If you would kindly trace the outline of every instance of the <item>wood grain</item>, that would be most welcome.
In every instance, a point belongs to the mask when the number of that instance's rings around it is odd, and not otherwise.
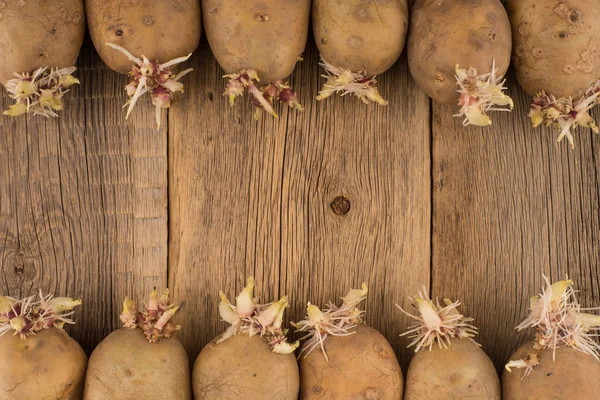
[[[577,133],[574,152],[566,143],[555,144],[556,134],[548,129],[531,130],[527,116],[529,101],[509,75],[517,109],[511,114],[496,114],[493,128],[463,128],[450,107],[432,105],[410,78],[404,58],[380,78],[381,91],[390,101],[389,107],[365,106],[352,98],[333,98],[320,103],[311,100],[321,84],[315,46],[311,44],[291,79],[306,109],[303,114],[280,107],[280,119],[253,120],[251,107],[244,99],[231,109],[223,97],[222,73],[205,42],[188,63],[197,69],[183,80],[187,87],[162,122],[169,130],[153,128],[153,109],[145,98],[128,122],[122,121],[125,78],[105,68],[88,41],[79,62],[82,85],[73,89],[60,119],[0,117],[0,293],[21,296],[42,290],[83,296],[85,305],[71,334],[89,351],[118,324],[117,317],[123,295],[139,298],[153,286],[172,286],[176,299],[188,301],[178,320],[183,326],[181,337],[193,360],[204,344],[226,328],[217,315],[217,295],[219,288],[234,298],[248,275],[258,278],[257,292],[265,302],[287,293],[292,303],[287,319],[301,319],[307,301],[321,304],[344,295],[348,289],[366,280],[371,290],[366,306],[368,322],[386,335],[406,366],[410,358],[406,340],[398,338],[408,323],[393,306],[432,281],[432,294],[460,299],[481,330],[480,341],[499,368],[529,333],[517,334],[512,327],[525,316],[529,297],[541,290],[543,272],[555,281],[568,273],[577,283],[584,306],[595,306],[600,295],[600,137],[584,129]],[[4,92],[0,107],[9,106]]]
[[[188,89],[180,104],[170,110],[169,181],[170,214],[169,281],[178,299],[188,299],[188,306],[179,321],[183,323],[182,338],[193,359],[204,345],[225,328],[217,313],[218,290],[222,289],[233,298],[241,288],[244,276],[256,276],[259,296],[266,302],[287,293],[293,302],[287,317],[296,320],[303,317],[307,301],[320,304],[337,299],[365,280],[372,291],[366,305],[368,321],[383,332],[400,353],[402,345],[398,335],[408,323],[392,305],[429,282],[430,180],[429,101],[416,87],[410,76],[404,59],[380,78],[380,89],[395,107],[364,106],[357,98],[334,98],[318,104],[313,98],[321,83],[317,50],[311,45],[293,74],[292,81],[305,108],[303,114],[281,107],[279,121],[264,117],[258,122],[253,121],[251,106],[242,100],[232,109],[221,95],[223,89],[222,72],[205,45],[195,57],[197,69],[187,81]]]
[[[166,133],[153,128],[153,111],[148,102],[143,102],[129,122],[125,123],[123,110],[125,77],[108,70],[101,62],[89,42],[80,56],[78,75],[82,83],[65,97],[65,110],[58,119],[0,117],[0,293],[19,297],[35,293],[39,288],[46,292],[83,297],[84,307],[77,317],[78,323],[70,332],[89,351],[105,336],[116,327],[122,299],[126,294],[137,297],[153,287],[166,285],[167,229],[167,168]],[[0,106],[3,110],[11,103],[4,92]]]
[[[567,273],[581,291],[580,301],[587,307],[598,306],[600,278],[598,245],[600,238],[600,153],[600,138],[587,129],[579,130],[576,136],[577,146],[573,151],[567,142],[556,143],[557,133],[552,129],[532,129],[527,116],[530,100],[517,86],[515,76],[511,73],[509,91],[516,103],[514,113],[495,113],[493,126],[489,128],[462,128],[460,121],[452,118],[453,108],[433,105],[433,246],[432,259],[433,295],[462,299],[464,312],[473,316],[480,329],[479,341],[500,370],[517,346],[531,337],[532,332],[517,333],[513,328],[526,316],[530,297],[539,293],[543,284],[542,273],[552,280],[562,280]]]

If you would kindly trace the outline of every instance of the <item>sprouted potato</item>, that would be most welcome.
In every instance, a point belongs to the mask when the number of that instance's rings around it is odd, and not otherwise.
[[[303,109],[289,84],[285,79],[292,73],[305,48],[309,27],[311,0],[202,0],[202,12],[207,38],[212,51],[220,65],[226,72],[225,78],[229,79],[224,93],[233,107],[236,96],[243,96],[246,90],[252,95],[252,105],[257,108],[254,116],[258,119],[262,109],[277,118],[272,102],[278,100],[300,111]]]
[[[72,75],[76,69],[74,65],[83,42],[85,30],[85,17],[83,0],[55,0],[51,2],[42,0],[2,0],[0,4],[0,81],[9,93],[9,97],[15,101],[3,114],[14,117],[28,113],[48,117],[56,117],[64,107],[63,98],[71,86],[80,82]]]
[[[326,80],[316,100],[322,100],[336,93],[343,95],[351,94],[357,97],[365,103],[373,101],[381,105],[387,105],[387,102],[378,91],[376,77],[389,69],[398,59],[404,47],[408,28],[408,8],[405,0],[379,1],[369,2],[354,0],[341,2],[337,0],[313,0],[312,21],[314,35],[321,58],[320,66],[324,67]]]
[[[236,299],[236,305],[231,304],[224,293],[220,292],[219,312],[222,319],[230,325],[227,330],[204,347],[195,363],[193,371],[193,383],[195,399],[218,400],[251,399],[297,400],[298,395],[299,379],[298,366],[293,353],[298,346],[298,342],[289,344],[286,337],[287,330],[282,328],[284,311],[289,306],[286,295],[278,301],[261,305],[253,295],[255,282],[253,278],[248,278],[247,284]]]
[[[598,134],[598,127],[588,112],[598,103],[600,92],[600,54],[596,47],[600,40],[600,3],[596,0],[508,0],[507,5],[513,31],[514,49],[513,63],[520,85],[533,99],[529,114],[534,128],[540,125],[553,126],[559,131],[558,142],[566,137],[574,148],[573,130],[578,126],[590,128]]]
[[[397,306],[403,312],[416,321],[402,336],[408,336],[412,341],[408,347],[414,347],[416,353],[410,363],[407,375],[404,400],[461,400],[465,399],[478,400],[500,400],[500,382],[493,363],[473,338],[479,331],[472,323],[474,319],[466,317],[458,312],[459,303],[444,299],[444,305],[430,300],[425,289],[411,300],[418,314],[412,314]]]
[[[510,64],[511,52],[511,29],[507,13],[499,0],[417,0],[412,8],[409,36],[407,48],[410,71],[418,84],[432,99],[442,104],[459,105],[461,110],[454,116],[463,118],[464,125],[486,126],[492,124],[488,111],[507,111],[513,109],[513,102],[509,96],[504,93],[504,76]]]
[[[401,400],[403,391],[403,375],[393,349],[382,334],[363,323],[364,312],[356,307],[365,299],[368,291],[365,283],[361,289],[351,290],[343,299],[343,304],[339,307],[332,303],[322,310],[309,302],[305,319],[294,324],[297,331],[307,333],[302,339],[304,343],[299,354],[301,380],[300,399],[358,399]]]
[[[540,295],[532,298],[530,302],[530,314],[516,329],[521,330],[532,328],[536,329],[535,339],[526,343],[515,352],[506,365],[502,385],[504,400],[529,400],[546,399],[559,400],[582,399],[600,399],[600,346],[596,339],[600,325],[600,317],[584,312],[589,310],[581,307],[576,298],[572,280],[568,279],[551,284],[544,276],[547,286]]]
[[[67,324],[74,324],[72,318],[75,307],[81,305],[81,301],[70,298],[45,295],[40,291],[38,296],[33,296],[20,300],[9,297],[0,297],[0,400],[78,400],[82,398],[87,358],[82,348],[62,329]]]
[[[167,289],[161,297],[154,288],[144,310],[139,310],[135,302],[126,297],[123,304],[123,311],[120,316],[123,327],[113,332],[99,344],[90,357],[86,378],[84,400],[139,400],[162,400],[167,399],[188,400],[192,398],[189,370],[189,361],[186,352],[181,343],[172,335],[181,328],[171,320],[180,307],[170,303],[169,291]]]
[[[96,49],[108,67],[117,72],[130,75],[131,80],[125,89],[128,97],[126,119],[130,115],[140,97],[147,93],[151,94],[152,103],[155,107],[156,125],[160,128],[161,110],[170,107],[173,94],[184,91],[184,87],[180,80],[193,69],[189,68],[176,74],[173,67],[188,60],[192,53],[198,46],[201,34],[200,0],[154,1],[102,0],[86,0],[86,8],[90,33]]]

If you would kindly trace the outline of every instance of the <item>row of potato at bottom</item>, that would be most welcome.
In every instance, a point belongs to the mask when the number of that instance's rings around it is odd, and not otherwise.
[[[596,340],[600,317],[590,313],[578,303],[572,281],[568,279],[547,285],[530,303],[530,314],[516,329],[535,329],[535,337],[516,351],[507,362],[501,383],[494,365],[475,339],[478,332],[471,318],[459,313],[459,301],[430,299],[425,290],[410,299],[415,311],[400,310],[415,321],[402,336],[408,336],[416,353],[411,362],[405,380],[394,351],[383,335],[363,322],[364,312],[358,306],[367,296],[367,285],[349,291],[339,305],[330,303],[322,309],[309,303],[304,319],[291,325],[304,336],[294,343],[288,342],[283,316],[288,304],[288,298],[261,305],[254,296],[254,278],[249,278],[246,286],[232,303],[220,292],[219,314],[230,327],[205,347],[195,361],[191,374],[186,351],[174,335],[181,328],[172,320],[180,306],[171,303],[168,289],[160,297],[155,289],[141,308],[132,300],[125,298],[120,319],[123,326],[100,343],[88,360],[82,348],[62,328],[73,323],[74,309],[82,302],[71,298],[40,294],[22,299],[0,296],[0,400],[90,399],[254,399],[459,400],[600,399],[600,346]]]

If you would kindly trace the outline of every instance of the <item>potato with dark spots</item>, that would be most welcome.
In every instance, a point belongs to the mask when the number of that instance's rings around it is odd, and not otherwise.
[[[296,359],[293,354],[282,355],[274,353],[267,342],[258,335],[251,336],[240,334],[232,337],[224,343],[217,344],[218,338],[214,340],[204,347],[195,363],[193,372],[194,382],[194,394],[196,399],[208,400],[215,399],[241,399],[248,398],[281,400],[288,399],[297,399],[299,382],[298,368]]]
[[[473,319],[460,314],[458,308],[461,304],[445,298],[441,304],[438,300],[432,302],[425,289],[410,299],[416,313],[412,314],[399,307],[401,311],[415,321],[402,336],[408,336],[411,341],[409,347],[415,347],[416,354],[411,361],[407,374],[404,400],[460,400],[464,399],[481,400],[501,400],[501,389],[499,377],[493,363],[482,349],[473,339],[479,331],[472,323]]]
[[[305,357],[300,357],[301,390],[300,399],[362,399],[367,400],[402,399],[403,387],[403,378],[401,370],[393,349],[383,335],[373,328],[361,324],[348,336],[331,336],[323,343],[329,362],[320,351],[313,351]]]
[[[161,109],[169,108],[173,92],[183,92],[183,86],[179,81],[190,69],[177,74],[172,70],[174,66],[187,60],[198,46],[201,34],[202,25],[200,7],[200,0],[85,0],[89,30],[96,49],[105,63],[114,71],[132,76],[132,80],[126,88],[129,97],[127,119],[141,94],[151,91],[152,103],[156,107],[155,118],[160,128]]]
[[[321,64],[327,73],[327,80],[317,98],[319,100],[325,99],[335,93],[351,93],[366,103],[374,101],[381,105],[387,104],[376,88],[376,76],[385,72],[397,61],[404,47],[408,28],[408,8],[405,0],[377,0],[373,1],[353,0],[314,0],[312,10],[313,33],[321,56]]]
[[[461,399],[500,400],[500,384],[495,367],[489,358],[481,348],[471,340],[453,338],[447,348],[441,348],[436,344],[430,350],[426,349],[419,351],[412,359],[407,374],[405,400],[457,400]]]
[[[54,298],[40,295],[34,296],[21,300],[0,296],[0,400],[82,400],[87,358],[79,344],[60,328],[65,324],[72,324],[71,316],[73,308],[81,304],[81,301],[68,298]]]
[[[503,374],[502,382],[503,400],[551,400],[600,399],[600,345],[597,340],[597,333],[600,327],[600,316],[589,312],[598,308],[584,308],[578,303],[573,281],[569,279],[556,282],[552,284],[544,277],[546,284],[539,295],[531,298],[529,313],[526,319],[517,326],[517,330],[535,328],[535,339],[523,345],[511,356]]]
[[[234,306],[227,298],[224,293],[220,292],[219,312],[222,319],[231,325],[224,333],[204,347],[194,364],[193,375],[193,389],[195,398],[205,400],[269,399],[278,400],[298,400],[299,378],[298,365],[293,353],[298,346],[297,342],[293,344],[287,343],[286,332],[282,327],[284,310],[289,306],[286,295],[278,301],[267,304],[259,304],[254,295],[254,279],[249,277],[246,286],[237,297]]]
[[[156,290],[153,290],[145,311],[138,310],[136,303],[126,298],[120,319],[124,327],[112,333],[100,343],[91,355],[86,376],[84,400],[139,400],[188,400],[192,399],[188,356],[180,342],[172,336],[180,327],[171,320],[180,307],[171,304],[168,290],[159,298]]]
[[[519,82],[526,93],[533,97],[543,90],[559,98],[567,97],[580,98],[600,77],[600,54],[593,43],[600,42],[600,26],[597,22],[600,18],[600,3],[595,0],[552,0],[541,2],[534,0],[510,0],[507,5],[513,29],[514,51],[513,61]]]
[[[94,351],[90,358],[85,388],[85,400],[107,400],[111,399],[130,400],[144,399],[149,400],[184,400],[192,398],[190,389],[189,362],[186,352],[181,343],[175,338],[164,338],[158,343],[149,343],[141,329],[133,329],[121,328],[108,336]]]
[[[63,108],[62,98],[70,86],[78,82],[72,75],[76,69],[74,65],[79,54],[85,31],[85,16],[83,0],[56,0],[51,2],[43,0],[0,0],[0,47],[2,55],[0,59],[0,83],[4,85],[15,103],[3,114],[11,116],[17,116],[27,113],[49,117],[55,117]]]
[[[600,399],[600,362],[590,355],[573,349],[564,347],[556,349],[555,359],[553,361],[553,351],[549,349],[543,350],[535,349],[530,341],[522,346],[511,356],[511,360],[525,359],[531,354],[536,354],[539,364],[525,378],[522,371],[503,372],[502,382],[503,400],[535,400],[539,399],[554,400],[587,399]]]
[[[403,395],[403,379],[402,372],[394,352],[384,336],[376,330],[363,324],[364,311],[358,310],[357,305],[365,299],[368,291],[367,286],[363,283],[362,288],[351,290],[344,298],[341,307],[330,302],[324,311],[312,304],[308,304],[306,317],[302,321],[293,324],[298,332],[306,333],[299,356],[301,376],[300,400],[314,399],[401,400]]]
[[[503,91],[504,76],[510,63],[511,53],[511,26],[506,12],[500,0],[417,0],[412,9],[409,36],[407,48],[410,71],[418,84],[434,101],[444,104],[453,105],[458,104],[461,108],[457,116],[464,117],[464,123],[483,126],[492,124],[487,112],[508,105],[512,110],[513,102]]]
[[[309,28],[310,0],[202,0],[203,20],[208,41],[218,62],[228,75],[229,81],[225,93],[232,104],[237,96],[243,95],[246,89],[252,94],[254,106],[276,116],[272,104],[274,100],[278,100],[298,109],[302,109],[288,83],[284,81],[293,71],[305,48]]]
[[[61,329],[52,328],[40,332],[36,335],[23,340],[17,335],[7,334],[0,337],[0,400],[78,400],[82,399],[87,359],[85,353],[76,341],[71,338]]]
[[[138,57],[143,55],[152,61],[158,61],[162,63],[192,53],[198,46],[202,30],[200,4],[199,0],[86,0],[86,5],[89,29],[96,48],[104,62],[115,71],[125,74],[131,72],[132,62],[125,54],[116,51],[106,46],[106,42],[119,45]]]
[[[534,127],[542,124],[555,126],[560,132],[559,141],[566,136],[573,147],[574,143],[572,132],[576,126],[588,127],[598,133],[598,128],[588,112],[597,102],[597,98],[600,91],[600,53],[596,47],[600,40],[600,3],[595,0],[550,0],[542,2],[534,0],[509,0],[507,6],[512,27],[514,44],[513,61],[520,85],[533,99],[530,115]]]

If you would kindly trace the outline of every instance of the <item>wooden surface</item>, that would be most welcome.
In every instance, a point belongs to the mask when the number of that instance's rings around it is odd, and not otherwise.
[[[71,333],[89,353],[101,339],[118,327],[118,315],[124,295],[138,297],[154,285],[165,286],[167,276],[167,143],[165,131],[157,131],[153,122],[153,110],[148,103],[142,105],[126,124],[123,120],[122,104],[125,100],[124,86],[127,78],[108,71],[89,42],[82,51],[78,64],[81,84],[65,97],[66,112],[58,119],[0,117],[0,293],[18,297],[36,293],[37,289],[82,297],[85,307]],[[4,92],[0,108],[7,108],[10,101]]]
[[[257,277],[257,293],[265,302],[287,293],[292,301],[288,319],[302,318],[307,300],[319,304],[335,300],[363,281],[368,282],[367,321],[385,334],[406,367],[412,352],[404,349],[408,341],[398,336],[409,323],[395,308],[424,285],[435,295],[462,299],[465,312],[474,316],[481,331],[479,340],[499,367],[525,337],[512,329],[525,314],[529,297],[540,290],[543,272],[556,280],[568,273],[583,291],[582,304],[595,305],[600,293],[600,211],[600,138],[585,129],[578,133],[575,152],[565,143],[557,145],[552,130],[532,130],[526,117],[529,99],[513,84],[509,88],[517,103],[514,114],[496,114],[494,128],[464,128],[452,115],[455,109],[430,103],[408,74],[405,56],[379,80],[382,94],[390,100],[390,107],[364,106],[355,98],[332,98],[318,104],[313,98],[322,82],[313,43],[290,79],[306,109],[303,114],[279,107],[280,119],[255,122],[246,97],[231,109],[223,95],[222,73],[205,42],[189,62],[196,70],[184,79],[186,91],[163,117],[164,130],[153,129],[153,109],[146,98],[127,122],[123,121],[126,78],[106,69],[88,42],[79,61],[81,85],[68,95],[66,109],[59,120],[0,118],[0,293],[21,297],[38,289],[83,297],[85,306],[71,332],[88,352],[119,323],[117,317],[124,294],[138,298],[153,286],[170,286],[177,301],[187,300],[178,320],[183,326],[180,337],[193,359],[207,342],[226,327],[217,314],[218,289],[234,298],[248,275]],[[6,108],[9,102],[4,92],[0,107]]]

